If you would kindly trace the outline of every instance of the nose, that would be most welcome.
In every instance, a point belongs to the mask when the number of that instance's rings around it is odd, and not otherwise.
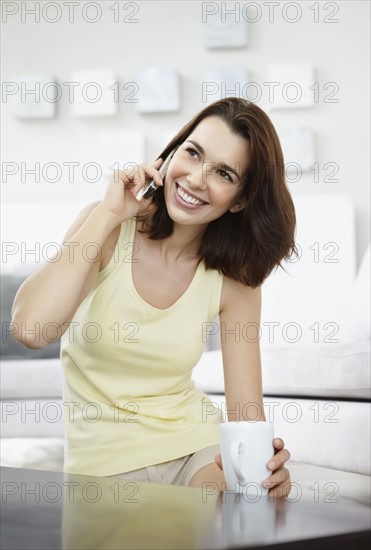
[[[187,176],[187,182],[190,188],[190,189],[194,189],[207,190],[207,183],[205,167],[203,163],[201,163],[197,166],[193,167]]]

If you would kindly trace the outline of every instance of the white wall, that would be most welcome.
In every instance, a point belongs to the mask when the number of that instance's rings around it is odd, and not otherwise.
[[[81,14],[86,1],[76,6],[74,22],[68,23],[68,8],[61,1],[62,16],[59,22],[52,24],[42,18],[38,24],[30,14],[21,22],[21,7],[33,8],[35,2],[1,2],[20,8],[17,14],[9,15],[2,27],[2,80],[11,82],[18,73],[52,73],[60,84],[70,80],[71,71],[112,69],[122,85],[135,79],[136,69],[147,66],[174,67],[182,76],[182,109],[175,113],[143,115],[136,113],[136,104],[120,103],[117,117],[74,118],[71,114],[71,107],[65,94],[58,104],[57,118],[42,121],[17,119],[13,116],[10,101],[2,103],[2,162],[22,163],[29,168],[37,161],[43,165],[52,161],[59,163],[77,161],[81,166],[99,156],[99,138],[102,131],[123,129],[142,130],[146,138],[145,162],[150,162],[157,156],[164,144],[165,135],[176,130],[205,105],[201,94],[204,69],[218,66],[244,66],[249,70],[251,80],[261,84],[268,80],[269,63],[294,62],[311,62],[315,69],[315,78],[321,90],[319,101],[312,108],[270,111],[270,117],[280,127],[308,127],[314,130],[317,142],[316,155],[323,176],[328,174],[322,169],[327,162],[334,162],[339,166],[338,183],[314,182],[313,172],[305,173],[298,182],[289,184],[292,193],[350,193],[356,207],[357,229],[357,265],[369,240],[370,199],[369,156],[370,149],[369,136],[369,3],[362,1],[329,2],[325,12],[323,2],[300,2],[301,18],[295,23],[286,22],[284,15],[293,18],[289,2],[282,2],[275,9],[274,20],[270,22],[267,2],[261,3],[262,17],[258,22],[249,24],[249,44],[246,48],[220,51],[204,49],[203,42],[202,1],[178,2],[135,2],[139,9],[135,16],[137,23],[114,23],[113,1],[100,2],[103,17],[96,23],[86,23]],[[20,182],[20,173],[2,184],[3,209],[8,202],[92,200],[101,197],[106,183],[104,177],[98,186],[84,182],[78,170],[76,181],[68,183],[66,170],[60,183],[34,183],[33,177],[27,176],[25,184]],[[323,88],[327,82],[334,82],[339,86],[338,103],[326,103],[322,100],[327,93]],[[121,17],[130,15],[129,3],[121,2]],[[314,22],[315,13],[309,6],[319,5],[319,22]],[[269,106],[266,92],[259,104],[266,110]],[[248,2],[235,2],[236,8],[242,10]],[[326,17],[340,20],[335,23],[324,23]],[[32,220],[21,220],[25,230]]]

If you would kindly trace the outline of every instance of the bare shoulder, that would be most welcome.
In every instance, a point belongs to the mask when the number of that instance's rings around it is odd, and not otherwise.
[[[245,285],[237,281],[224,276],[221,296],[220,309],[220,314],[231,312],[241,309],[246,311],[246,308],[259,310],[258,311],[260,315],[261,301],[261,286],[254,288]]]

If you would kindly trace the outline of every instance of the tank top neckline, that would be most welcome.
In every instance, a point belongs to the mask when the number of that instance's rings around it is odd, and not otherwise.
[[[149,312],[164,313],[169,312],[181,305],[188,297],[192,292],[196,285],[201,275],[201,272],[204,268],[202,260],[198,265],[194,275],[189,285],[183,293],[173,304],[166,308],[158,308],[150,304],[141,297],[135,286],[133,277],[132,266],[132,262],[128,262],[128,282],[131,288],[131,295],[140,306]],[[135,243],[136,220],[132,217],[131,222],[129,242]]]

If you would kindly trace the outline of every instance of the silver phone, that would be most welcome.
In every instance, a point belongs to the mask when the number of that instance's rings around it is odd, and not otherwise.
[[[139,201],[143,198],[148,200],[154,193],[158,188],[158,187],[152,178],[142,189],[140,189],[135,198]],[[162,179],[166,174],[167,169],[170,162],[176,150],[176,148],[171,151],[162,164],[158,171]]]

